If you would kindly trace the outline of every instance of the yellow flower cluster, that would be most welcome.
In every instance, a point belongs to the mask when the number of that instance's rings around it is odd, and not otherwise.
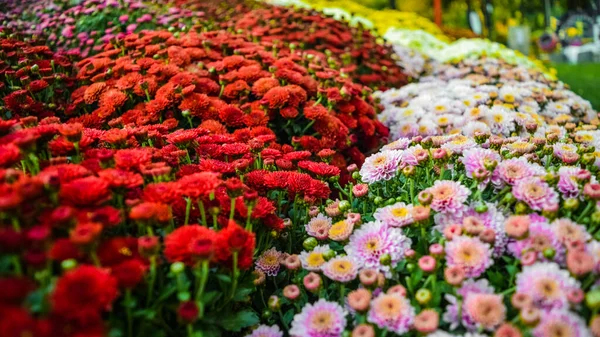
[[[441,29],[430,20],[412,12],[404,12],[390,9],[378,10],[366,7],[353,1],[329,0],[304,0],[307,4],[316,9],[321,11],[328,8],[337,8],[342,9],[351,14],[360,16],[367,19],[373,23],[373,27],[380,35],[384,35],[391,27],[401,27],[405,29],[418,30],[423,30],[433,35],[440,40],[446,42],[450,42],[450,39],[445,35]]]

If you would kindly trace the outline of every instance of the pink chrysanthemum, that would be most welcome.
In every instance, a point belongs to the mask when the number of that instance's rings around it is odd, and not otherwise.
[[[568,271],[560,269],[557,264],[548,262],[542,262],[529,266],[525,266],[522,272],[517,275],[516,282],[516,292],[528,294],[532,299],[535,306],[541,309],[565,309],[569,306],[567,295],[571,290],[579,288],[579,283],[571,277]]]
[[[326,262],[325,258],[322,255],[330,249],[327,245],[322,245],[316,247],[310,252],[303,251],[299,256],[301,261],[302,267],[307,270],[312,271],[320,271],[322,267]]]
[[[567,166],[563,166],[558,170],[559,180],[557,186],[558,191],[562,194],[563,198],[574,198],[578,197],[580,193],[579,178],[586,170],[577,167]]]
[[[457,182],[445,180],[437,180],[432,187],[424,190],[432,195],[431,208],[438,212],[448,212],[461,213],[465,207],[463,203],[467,200],[472,191]]]
[[[391,270],[403,257],[406,250],[410,248],[411,242],[407,237],[403,235],[402,230],[398,228],[389,227],[381,222],[377,221],[368,223],[363,225],[350,236],[349,242],[344,248],[348,255],[359,261],[362,267],[377,270],[383,272],[386,277],[391,277]],[[385,254],[389,254],[391,258],[391,264],[383,265],[380,261],[380,257]]]
[[[567,311],[559,310],[553,310],[543,315],[538,325],[533,329],[532,334],[535,337],[589,337],[591,335],[585,322],[581,317]]]
[[[464,301],[463,309],[467,315],[469,315],[473,322],[475,322],[477,326],[488,330],[492,330],[498,327],[502,323],[504,322],[506,315],[506,308],[503,302],[503,297],[500,295],[492,294],[478,293],[467,297]]]
[[[489,244],[482,242],[478,237],[473,237],[459,236],[447,243],[445,248],[447,264],[449,267],[456,266],[462,267],[467,277],[478,277],[489,267],[494,263],[492,256],[492,252]]]
[[[454,330],[461,325],[467,329],[473,331],[478,329],[479,325],[467,311],[461,309],[463,303],[467,301],[472,296],[478,294],[493,294],[494,290],[486,279],[482,279],[477,281],[470,279],[465,281],[457,291],[457,295],[462,298],[462,304],[459,298],[453,295],[446,294],[444,299],[448,302],[443,315],[443,320],[450,324],[450,329]]]
[[[334,302],[331,302],[321,299],[313,304],[307,304],[303,307],[302,311],[294,316],[289,333],[293,337],[339,337],[343,332],[346,325],[346,313],[340,305]]]
[[[333,258],[326,263],[322,268],[324,275],[328,277],[329,279],[340,282],[349,282],[355,279],[361,266],[358,261],[354,258],[349,256],[339,256]]]
[[[500,257],[504,252],[508,242],[508,238],[504,229],[505,216],[503,214],[494,203],[486,203],[487,208],[487,212],[480,213],[475,211],[475,205],[468,206],[468,209],[461,214],[447,213],[439,213],[434,216],[434,221],[437,226],[433,227],[441,233],[449,226],[455,224],[461,224],[466,220],[476,219],[482,223],[484,228],[494,230],[495,234],[495,239],[493,245],[493,257]]]
[[[440,148],[447,150],[451,153],[461,153],[464,151],[477,147],[477,143],[473,139],[472,137],[468,137],[463,135],[456,135],[449,141],[443,144]]]
[[[517,258],[522,258],[525,253],[529,251],[535,252],[538,260],[546,261],[550,259],[544,255],[544,251],[549,249],[554,251],[554,253],[550,260],[563,263],[565,259],[565,249],[559,240],[554,230],[554,228],[547,223],[544,217],[534,214],[530,214],[530,223],[527,237],[510,242],[507,247],[510,253]]]
[[[541,211],[545,209],[551,209],[558,206],[559,198],[558,193],[539,177],[533,177],[535,178],[521,180],[517,184],[513,186],[512,192],[515,198],[526,203],[532,210]]]
[[[384,180],[389,180],[395,176],[402,156],[402,151],[392,150],[385,150],[367,157],[360,171],[360,174],[363,182],[372,183]]]
[[[388,294],[382,293],[371,302],[370,309],[367,315],[367,320],[382,329],[386,329],[400,335],[408,332],[414,320],[415,315],[415,311],[406,298],[396,293]]]
[[[256,261],[256,268],[263,272],[267,275],[272,276],[276,276],[280,268],[280,264],[281,252],[278,251],[273,247],[262,254]]]
[[[420,153],[427,152],[427,150],[423,149],[421,145],[416,145],[410,147],[404,151],[402,153],[401,160],[403,164],[415,166],[419,164],[419,162],[418,158]]]
[[[258,327],[245,337],[283,337],[283,333],[279,328],[277,325],[273,326],[261,325]]]
[[[518,158],[508,159],[498,164],[492,176],[492,183],[498,187],[502,187],[506,184],[513,185],[522,180],[535,176],[540,176],[545,174],[545,170],[539,165],[529,163],[523,156]]]
[[[305,226],[305,229],[308,235],[312,236],[320,240],[327,239],[329,230],[332,225],[332,220],[331,218],[320,213],[315,217],[310,220]]]
[[[405,150],[410,145],[411,141],[409,138],[400,138],[388,144],[387,144],[382,147],[382,150]]]
[[[501,159],[500,155],[495,151],[487,149],[477,148],[465,150],[461,159],[461,161],[465,167],[468,178],[473,178],[473,172],[482,169],[488,171],[485,167],[485,161],[500,163]],[[487,184],[490,180],[489,176],[482,182]]]
[[[552,224],[552,228],[555,234],[558,241],[565,245],[569,243],[578,242],[584,243],[588,242],[591,238],[591,236],[583,225],[580,225],[567,218],[555,220]]]
[[[398,202],[398,203],[378,209],[373,215],[375,219],[380,221],[389,226],[396,227],[403,227],[412,224],[414,220],[412,215],[413,205],[408,205],[402,202]]]

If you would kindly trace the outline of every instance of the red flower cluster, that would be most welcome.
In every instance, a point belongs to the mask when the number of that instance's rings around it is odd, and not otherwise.
[[[17,118],[25,116],[62,116],[71,92],[76,86],[73,75],[72,57],[52,52],[47,46],[28,43],[12,38],[0,38],[0,98],[0,118]]]
[[[394,53],[390,46],[377,43],[376,38],[370,31],[361,27],[352,27],[346,23],[315,11],[288,7],[272,6],[245,12],[231,20],[224,20],[221,27],[247,31],[253,37],[273,45],[279,49],[301,48],[306,52],[339,70],[357,82],[367,86],[381,89],[401,87],[407,83],[407,78],[402,69],[393,58]],[[271,22],[278,22],[277,26],[273,26]]]
[[[181,262],[193,268],[204,260],[220,270],[248,270],[253,264],[255,254],[268,248],[267,239],[284,231],[284,224],[274,200],[283,200],[302,205],[322,203],[331,192],[324,180],[338,179],[339,168],[326,162],[334,157],[333,150],[323,150],[318,155],[276,143],[276,134],[264,126],[244,127],[228,133],[227,126],[216,120],[206,120],[197,128],[177,129],[178,122],[170,117],[161,123],[138,125],[130,121],[126,124],[110,123],[111,128],[104,130],[88,128],[79,123],[61,124],[59,118],[49,117],[39,121],[33,116],[6,123],[11,126],[0,130],[0,251],[13,257],[15,271],[40,271],[57,262],[69,268],[59,278],[55,288],[48,296],[49,316],[38,319],[19,308],[28,294],[35,289],[28,277],[16,281],[0,278],[0,284],[8,283],[14,288],[13,295],[0,298],[0,310],[5,314],[0,320],[0,327],[5,324],[4,317],[19,319],[14,331],[44,336],[48,334],[71,336],[76,332],[103,333],[102,314],[110,309],[117,298],[134,290],[152,275],[164,261]]]
[[[79,87],[72,95],[72,103],[67,110],[72,122],[78,122],[88,127],[134,125],[141,126],[175,117],[191,127],[198,126],[216,133],[247,127],[267,126],[276,131],[277,139],[283,143],[290,143],[294,137],[300,137],[297,145],[313,151],[329,148],[343,150],[346,156],[359,163],[362,159],[351,154],[372,151],[389,132],[375,117],[376,112],[368,88],[352,82],[340,71],[333,69],[314,59],[312,55],[291,50],[278,51],[276,47],[268,43],[257,44],[246,40],[244,36],[221,32],[174,34],[162,31],[134,34],[107,47],[106,51],[77,63],[80,70],[77,79],[90,84]],[[111,138],[117,137],[113,142],[118,142],[118,131]]]

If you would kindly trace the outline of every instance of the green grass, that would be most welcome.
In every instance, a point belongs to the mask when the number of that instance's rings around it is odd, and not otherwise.
[[[553,67],[557,69],[559,79],[568,84],[575,93],[590,101],[596,110],[600,110],[600,63],[586,63],[584,64],[573,65],[567,64],[554,64]]]

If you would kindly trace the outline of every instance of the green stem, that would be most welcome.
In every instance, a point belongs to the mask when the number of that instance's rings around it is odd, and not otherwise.
[[[238,253],[239,252],[235,251],[232,256],[233,262],[233,278],[230,299],[233,299],[237,290],[238,280],[239,276],[238,263]]]
[[[13,255],[12,258],[12,263],[14,267],[15,273],[17,276],[21,276],[23,275],[22,268],[19,257],[18,255]]]
[[[133,333],[133,324],[132,313],[131,309],[132,303],[131,289],[126,289],[125,294],[125,305],[126,309],[127,325],[127,335],[128,337],[132,337]]]
[[[581,223],[581,221],[591,210],[595,203],[593,200],[590,200],[581,214],[577,219],[576,221],[577,223]]]
[[[193,327],[192,324],[187,324],[187,331],[188,337],[193,337],[194,335]]]
[[[101,267],[101,264],[97,255],[94,249],[90,252],[90,256],[93,262],[96,267]]]
[[[186,197],[186,211],[184,225],[187,225],[189,222],[190,213],[191,209],[191,198]]]
[[[235,210],[236,198],[232,197],[231,199],[230,212],[229,216],[229,220],[233,220],[234,214],[235,214]]]
[[[248,206],[248,212],[247,216],[245,229],[250,232],[252,232],[252,228],[251,217],[253,207],[251,206],[252,205]]]
[[[195,299],[197,300],[195,301],[201,301],[202,296],[204,292],[207,280],[208,280],[209,266],[209,260],[203,260],[201,264],[201,274]]]
[[[203,227],[204,226],[208,226],[205,209],[203,201],[199,198],[198,201],[198,206],[200,210],[201,218]]]
[[[157,257],[154,256],[150,257],[150,278],[148,287],[147,302],[147,306],[149,306],[152,300],[153,294],[153,290],[156,279],[156,258]]]

